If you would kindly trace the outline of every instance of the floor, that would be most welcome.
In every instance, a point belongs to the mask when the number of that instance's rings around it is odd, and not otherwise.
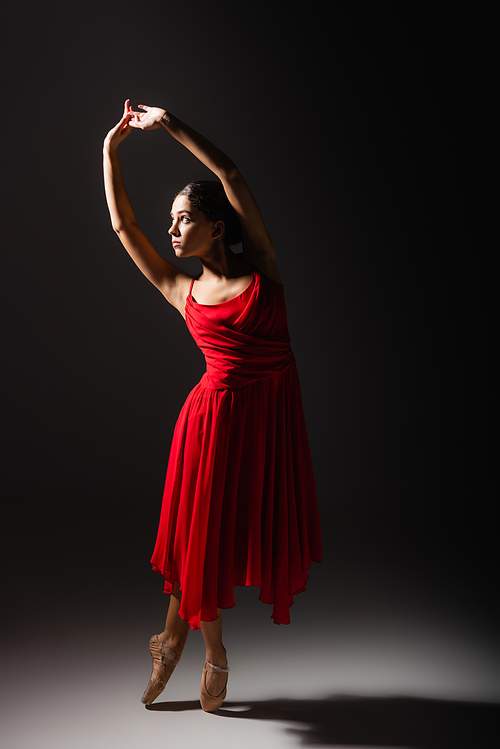
[[[148,710],[139,701],[151,673],[147,643],[150,632],[141,614],[118,629],[107,614],[101,623],[96,611],[84,633],[75,623],[37,639],[23,638],[21,658],[17,642],[3,656],[5,680],[2,697],[2,746],[11,749],[136,749],[144,747],[226,747],[272,749],[319,746],[340,749],[477,749],[500,744],[490,743],[492,730],[498,734],[500,723],[500,654],[493,643],[464,625],[452,628],[429,615],[416,622],[412,612],[371,620],[357,616],[354,620],[311,626],[311,598],[293,606],[290,627],[274,626],[264,605],[251,599],[245,590],[236,608],[224,613],[225,639],[231,669],[227,700],[217,715],[202,712],[197,699],[204,653],[200,632],[192,632],[180,663],[166,690]]]

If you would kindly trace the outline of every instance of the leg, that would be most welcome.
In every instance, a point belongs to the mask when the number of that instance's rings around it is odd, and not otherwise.
[[[219,697],[224,694],[227,681],[227,672],[214,671],[209,664],[220,667],[227,668],[227,659],[226,650],[222,642],[222,612],[218,608],[218,619],[211,622],[201,622],[201,629],[205,644],[206,652],[206,661],[209,663],[205,665],[202,682],[202,694],[204,686],[209,697]],[[208,705],[208,711],[212,711],[213,705]],[[203,709],[207,709],[203,701],[202,702]]]
[[[173,650],[180,656],[184,648],[189,632],[189,624],[180,617],[179,613],[181,598],[179,583],[175,583],[173,588],[167,613],[164,632],[158,635],[162,643]]]
[[[147,705],[152,703],[164,689],[178,662],[184,648],[189,630],[189,624],[179,617],[180,599],[180,591],[178,583],[171,594],[164,632],[159,635],[153,635],[150,641],[150,651],[153,661],[153,667],[150,681],[142,697],[142,702]]]

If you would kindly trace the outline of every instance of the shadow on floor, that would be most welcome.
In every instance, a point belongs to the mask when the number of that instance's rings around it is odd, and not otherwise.
[[[500,745],[500,704],[449,701],[408,697],[364,698],[333,696],[325,699],[309,700],[280,699],[258,702],[238,703],[229,701],[213,716],[219,719],[223,717],[277,721],[301,724],[295,728],[286,728],[287,733],[300,739],[303,746],[345,746],[409,749],[484,749]],[[150,705],[149,710],[178,711],[200,709],[198,701],[183,702],[167,702]]]

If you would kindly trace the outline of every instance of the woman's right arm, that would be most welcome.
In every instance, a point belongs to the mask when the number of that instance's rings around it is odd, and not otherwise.
[[[126,190],[117,153],[118,146],[133,130],[128,124],[131,115],[129,102],[127,99],[122,120],[107,134],[103,148],[103,162],[105,193],[113,228],[125,248],[143,274],[154,284],[170,303],[184,316],[184,306],[191,278],[174,265],[163,258],[154,248],[136,223],[135,215]]]

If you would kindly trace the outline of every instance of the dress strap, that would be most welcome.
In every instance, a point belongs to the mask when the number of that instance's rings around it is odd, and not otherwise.
[[[201,272],[196,276],[195,276],[192,278],[189,290],[188,296],[192,294],[192,291],[194,284],[195,281],[199,280],[202,274],[202,272]]]

